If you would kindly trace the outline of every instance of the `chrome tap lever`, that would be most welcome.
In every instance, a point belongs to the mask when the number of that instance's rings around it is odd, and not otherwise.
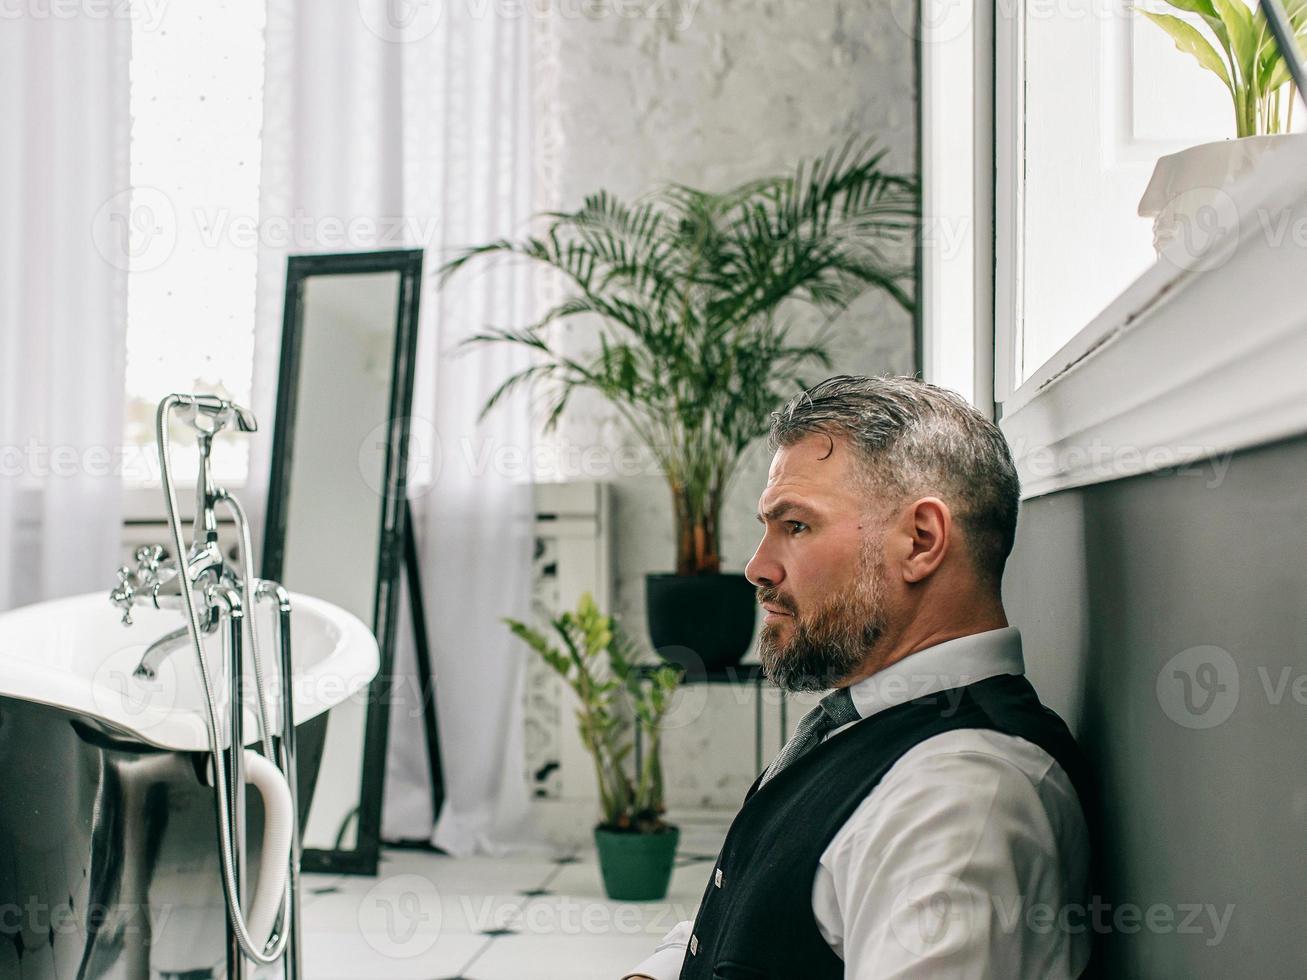
[[[122,610],[122,624],[128,626],[132,625],[131,609],[134,602],[137,589],[137,581],[134,573],[127,565],[118,567],[117,573],[119,584],[111,592],[109,597],[111,602]]]
[[[153,574],[157,572],[164,560],[166,553],[165,549],[159,544],[143,545],[136,549],[134,556],[138,564],[138,572],[144,570]]]
[[[124,610],[123,625],[131,625],[131,608],[137,602],[146,599],[155,600],[161,586],[173,580],[178,573],[176,563],[165,558],[166,552],[160,545],[143,545],[133,553],[137,563],[135,570],[125,564],[117,569],[118,585],[110,593],[110,601]]]
[[[163,561],[164,549],[157,545],[140,546],[134,554],[137,564],[135,570],[125,564],[117,569],[118,584],[110,593],[109,600],[123,611],[122,623],[129,626],[133,623],[131,612],[139,597],[148,596],[152,598],[156,592],[163,572],[163,581],[167,581],[169,569]]]
[[[135,576],[138,591],[148,592],[152,598],[157,594],[161,585],[171,582],[178,575],[178,567],[175,561],[167,557],[167,552],[160,544],[139,546],[133,555],[137,561]]]

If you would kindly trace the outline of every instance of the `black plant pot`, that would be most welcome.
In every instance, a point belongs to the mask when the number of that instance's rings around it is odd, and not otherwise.
[[[646,609],[649,634],[655,649],[665,660],[685,667],[690,676],[738,664],[752,643],[757,609],[755,588],[742,573],[725,573],[684,576],[671,573],[648,573],[646,577]]]

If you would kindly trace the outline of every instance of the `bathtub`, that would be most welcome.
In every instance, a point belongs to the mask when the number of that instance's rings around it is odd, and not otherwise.
[[[135,608],[132,626],[124,626],[104,591],[27,606],[0,615],[0,978],[28,980],[151,980],[180,975],[192,980],[227,976],[228,944],[212,790],[201,780],[208,748],[203,692],[193,651],[184,645],[165,659],[153,681],[132,675],[150,642],[183,624],[180,612]],[[307,811],[330,707],[362,695],[378,669],[377,645],[369,629],[354,616],[324,601],[292,593],[292,700],[300,751],[299,781],[301,822]],[[257,612],[266,683],[276,695],[275,603],[260,603]],[[261,813],[257,793],[250,792],[248,887],[257,884]],[[256,743],[252,671],[246,670],[246,737]],[[221,631],[205,638],[211,665],[220,662]]]

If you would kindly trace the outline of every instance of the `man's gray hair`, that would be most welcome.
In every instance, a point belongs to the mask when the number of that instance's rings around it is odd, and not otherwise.
[[[1015,536],[1020,487],[1008,444],[1000,430],[956,393],[911,377],[873,377],[837,376],[826,380],[793,397],[779,412],[773,412],[768,444],[772,452],[814,433],[848,441],[864,464],[870,493],[892,496],[899,503],[931,494],[943,499],[962,528],[980,576],[997,588]]]

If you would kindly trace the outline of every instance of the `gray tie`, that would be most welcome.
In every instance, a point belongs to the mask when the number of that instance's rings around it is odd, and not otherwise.
[[[759,785],[763,785],[793,761],[820,743],[828,733],[845,724],[858,720],[860,716],[846,687],[842,687],[828,694],[800,720],[793,735],[785,744],[765,772]]]

